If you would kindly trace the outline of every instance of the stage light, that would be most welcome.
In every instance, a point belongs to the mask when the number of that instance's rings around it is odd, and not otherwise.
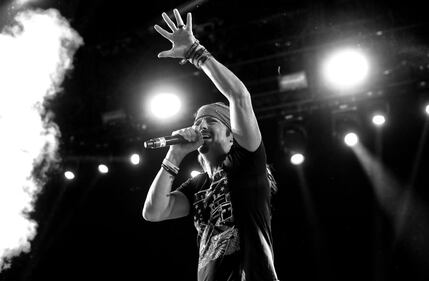
[[[280,144],[283,150],[289,158],[290,162],[294,165],[301,165],[304,161],[304,153],[306,149],[307,139],[307,133],[303,125],[303,120],[302,116],[298,116],[288,115],[279,123],[280,133]]]
[[[98,164],[98,171],[102,174],[107,174],[109,172],[109,168],[104,164],[100,164],[99,166]]]
[[[140,155],[135,153],[131,155],[130,158],[130,162],[134,165],[138,165],[140,162]]]
[[[290,162],[294,165],[300,165],[304,162],[305,158],[303,154],[299,153],[294,153],[290,158]]]
[[[123,109],[117,109],[119,110],[115,110],[102,113],[101,120],[102,118],[102,123],[105,125],[116,125],[121,124],[119,125],[126,124],[128,121],[129,123],[128,117],[126,113]]]
[[[386,121],[386,119],[384,115],[380,114],[374,114],[372,118],[372,121],[374,125],[379,126],[379,127],[384,125]]]
[[[425,107],[425,111],[428,116],[429,114],[429,105],[428,103]]]
[[[299,71],[301,72],[292,73],[280,76],[278,79],[279,87],[280,91],[294,91],[306,88],[308,87],[308,81],[306,73],[303,71]]]
[[[368,103],[363,107],[366,107],[366,113],[369,117],[374,125],[378,127],[381,127],[385,125],[388,117],[389,115],[389,105],[385,101],[381,100],[377,101],[368,101]]]
[[[329,56],[323,66],[322,70],[322,74],[329,86],[341,90],[347,90],[359,85],[364,81],[368,74],[369,70],[369,64],[364,54],[358,50],[350,49],[344,49],[346,50],[338,51]]]
[[[359,138],[358,135],[354,132],[347,132],[344,137],[344,141],[346,145],[352,147],[350,146],[354,146],[359,142]]]
[[[155,95],[150,102],[150,110],[155,117],[159,119],[165,119],[170,118],[176,115],[180,111],[181,107],[181,102],[178,96],[172,93],[160,93]]]
[[[356,145],[359,141],[359,137],[363,132],[361,124],[361,120],[360,116],[357,111],[357,105],[341,105],[339,109],[332,112],[332,117],[333,135],[348,146],[352,146]]]
[[[75,178],[75,174],[71,171],[68,171],[64,172],[64,177],[68,180],[73,180]]]
[[[201,172],[199,171],[193,170],[191,173],[191,177],[195,177],[201,174]]]

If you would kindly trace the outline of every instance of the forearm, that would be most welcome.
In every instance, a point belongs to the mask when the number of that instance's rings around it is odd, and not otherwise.
[[[201,68],[205,73],[211,80],[222,94],[230,101],[239,101],[245,98],[249,98],[250,96],[245,86],[239,78],[230,70],[218,61],[213,57],[209,57],[204,63]]]
[[[143,216],[146,220],[153,221],[158,221],[163,219],[164,217],[168,217],[169,213],[171,196],[170,195],[174,178],[174,176],[169,173],[162,167],[158,172],[153,181],[150,187],[144,204],[143,211]],[[182,158],[174,157],[168,152],[166,158],[175,165],[179,166]]]
[[[241,80],[231,71],[226,67],[211,56],[210,56],[201,64],[201,68],[212,81],[222,94],[228,99],[230,108],[231,127],[235,139],[241,146],[250,151],[255,151],[259,146],[261,142],[261,135],[256,117],[252,106],[251,97],[247,89]]]
[[[173,179],[173,177],[169,174],[162,168],[161,168],[154,179],[149,189],[144,205],[143,212],[143,216],[146,220],[151,221],[156,221],[161,219],[168,208],[170,198],[169,197],[171,190]]]

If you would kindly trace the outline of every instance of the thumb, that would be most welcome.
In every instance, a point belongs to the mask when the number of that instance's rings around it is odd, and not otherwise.
[[[158,58],[162,58],[171,57],[172,55],[172,51],[170,50],[166,51],[163,51],[158,54]]]

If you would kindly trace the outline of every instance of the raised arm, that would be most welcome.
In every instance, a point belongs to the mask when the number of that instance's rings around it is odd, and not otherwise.
[[[227,68],[211,56],[210,56],[202,66],[203,71],[204,71],[220,91],[229,101],[230,109],[231,126],[234,138],[242,147],[250,151],[255,151],[259,146],[261,142],[261,135],[256,117],[251,102],[251,97],[246,87],[238,77]]]
[[[230,115],[233,134],[236,141],[243,147],[250,151],[255,151],[261,143],[261,135],[256,117],[251,102],[251,97],[246,87],[238,77],[222,64],[207,52],[203,52],[204,48],[196,39],[192,32],[192,15],[188,12],[186,26],[184,23],[177,9],[173,10],[177,25],[164,12],[162,16],[172,32],[171,33],[156,25],[155,28],[161,35],[172,42],[173,46],[170,50],[161,52],[158,56],[161,58],[167,57],[187,59],[195,64],[203,70],[224,96],[228,99],[230,107]]]

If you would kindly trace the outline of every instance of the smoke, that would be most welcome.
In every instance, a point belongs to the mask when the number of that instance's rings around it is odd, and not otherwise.
[[[67,70],[71,70],[73,56],[76,51],[83,43],[82,38],[70,26],[57,10],[29,10],[21,12],[16,15],[14,23],[5,28],[0,35],[0,216],[0,272],[10,266],[11,257],[30,251],[30,242],[35,237],[37,229],[37,223],[29,217],[38,194],[43,188],[45,176],[43,176],[58,159],[57,155],[58,141],[60,136],[58,128],[52,121],[52,114],[45,106],[46,102],[54,97],[61,89],[60,87]],[[39,175],[35,173],[36,168]]]

